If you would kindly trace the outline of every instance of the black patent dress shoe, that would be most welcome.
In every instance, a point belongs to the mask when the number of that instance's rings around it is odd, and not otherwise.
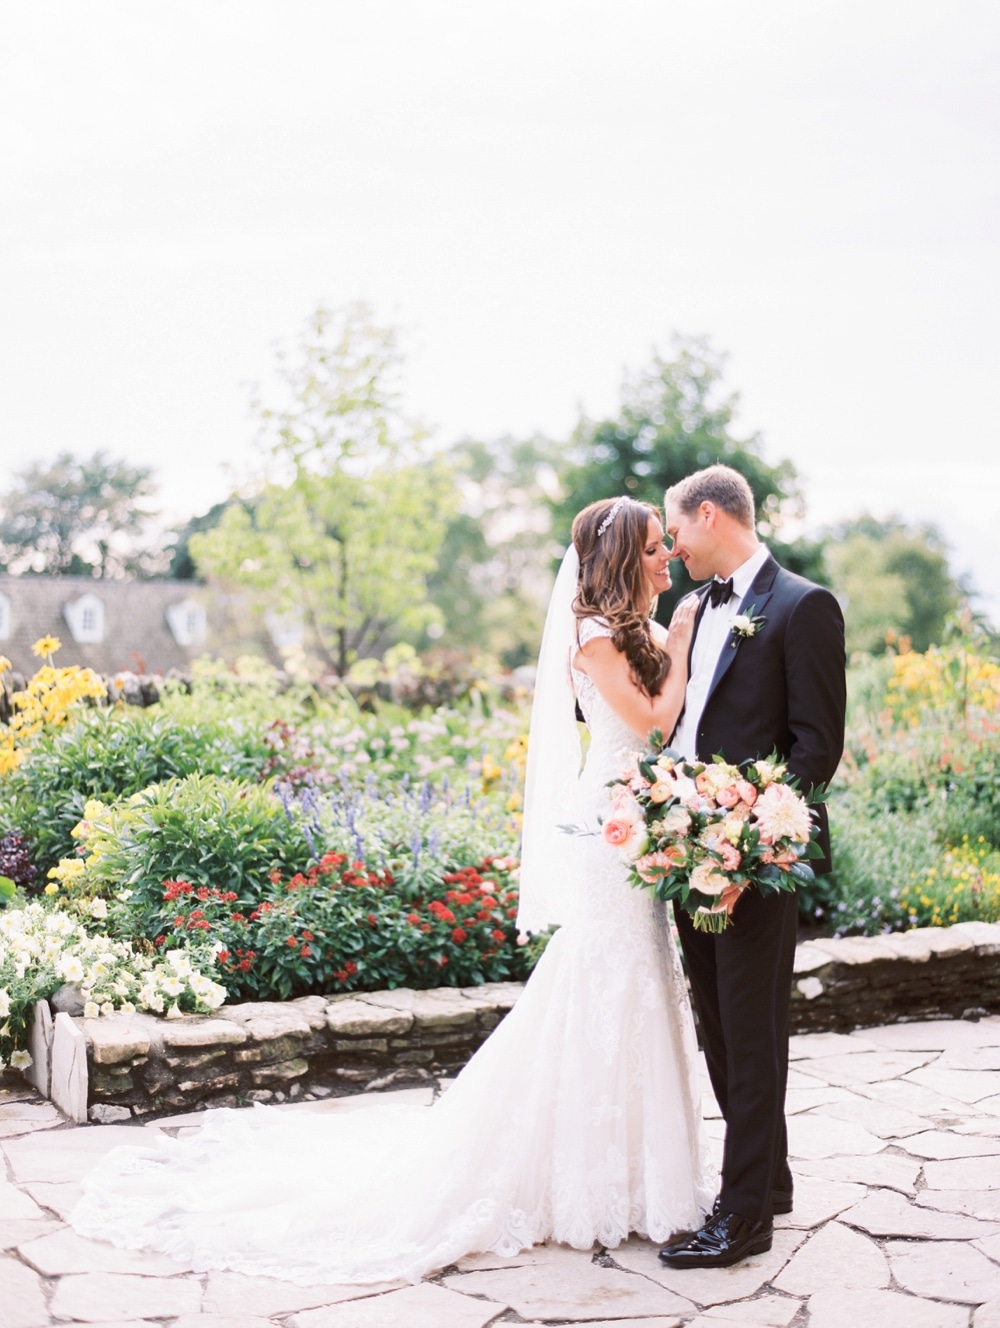
[[[790,1214],[793,1210],[793,1190],[786,1191],[774,1190],[771,1193],[771,1211],[773,1216]],[[720,1213],[721,1196],[717,1196],[712,1209],[712,1216]]]
[[[665,1246],[659,1253],[659,1260],[668,1268],[704,1268],[727,1267],[747,1257],[770,1250],[773,1238],[773,1228],[770,1220],[751,1220],[738,1214],[721,1212],[712,1215],[701,1229],[683,1243]]]

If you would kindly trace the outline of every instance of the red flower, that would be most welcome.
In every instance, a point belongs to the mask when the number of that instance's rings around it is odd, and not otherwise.
[[[300,957],[311,957],[312,953],[311,948],[307,945],[303,945],[300,950]]]
[[[462,892],[455,896],[455,901],[461,905],[467,905],[473,902],[473,898],[472,895],[466,892]]]
[[[274,869],[269,875],[269,879],[272,884],[278,884],[281,880],[282,875],[280,870]]]
[[[314,935],[311,931],[307,929],[302,932],[302,940],[308,942],[314,940]]]
[[[208,888],[203,886],[198,889],[196,893],[198,898],[203,901],[207,900],[210,896],[210,892]]]
[[[454,943],[461,944],[465,942],[467,938],[467,933],[462,927],[456,927],[452,932],[452,939]]]
[[[412,912],[407,915],[407,921],[413,925],[417,925],[420,923],[421,919],[419,914],[415,912]]]
[[[348,975],[352,976],[357,973],[358,967],[354,961],[348,961],[345,965],[345,970]]]
[[[291,936],[286,939],[286,944],[289,948],[293,948],[297,947],[299,943],[296,937]]]
[[[370,926],[375,926],[378,920],[376,915],[373,913],[367,913],[367,920]]]
[[[246,921],[245,916],[239,912],[233,912],[230,916],[230,921],[242,923]]]
[[[223,964],[227,963],[230,956],[228,950],[224,949],[218,951],[216,957],[218,961]]]
[[[493,938],[498,942],[501,943],[505,940],[505,933],[499,929],[494,929],[492,933]]]

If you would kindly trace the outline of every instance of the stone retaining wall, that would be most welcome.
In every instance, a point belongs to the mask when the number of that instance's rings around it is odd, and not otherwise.
[[[499,983],[464,989],[401,990],[224,1006],[211,1017],[160,1018],[141,1014],[82,1019],[61,1011],[53,1019],[47,1002],[37,1005],[30,1046],[34,1063],[27,1077],[75,1121],[111,1122],[204,1106],[232,1106],[242,1102],[274,1102],[424,1082],[458,1070],[516,1002],[523,986]],[[836,1031],[903,1020],[1000,1012],[1000,925],[965,923],[946,929],[926,929],[875,938],[804,941],[797,948],[791,1007],[793,1032]]]

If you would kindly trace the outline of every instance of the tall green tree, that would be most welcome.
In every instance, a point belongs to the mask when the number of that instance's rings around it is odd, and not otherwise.
[[[63,451],[50,463],[34,463],[15,473],[13,487],[0,498],[0,563],[13,574],[86,575],[97,577],[152,576],[164,571],[169,556],[160,540],[150,533],[150,519],[155,515],[148,505],[156,491],[152,468],[131,465],[100,450],[87,458]]]
[[[596,499],[624,494],[662,506],[664,490],[694,471],[721,461],[746,476],[756,500],[759,532],[785,567],[825,582],[820,545],[806,541],[784,542],[781,532],[790,520],[803,514],[803,499],[791,461],[770,464],[763,459],[761,438],[756,434],[739,437],[732,428],[738,397],[724,390],[722,381],[724,361],[703,338],[676,338],[669,359],[656,352],[647,368],[624,379],[618,415],[602,420],[581,419],[569,443],[558,475],[563,496],[554,504],[554,529],[566,542],[574,513]],[[660,616],[667,616],[673,605],[692,585],[682,564],[672,563],[673,591],[661,601]]]
[[[277,376],[282,398],[278,406],[254,402],[261,430],[264,470],[223,513],[217,527],[191,536],[188,546],[199,570],[226,586],[252,591],[261,610],[300,615],[308,631],[310,646],[342,676],[355,658],[376,652],[400,636],[413,636],[440,616],[426,593],[454,499],[454,483],[446,463],[427,457],[424,432],[404,414],[400,402],[401,359],[394,330],[375,325],[368,307],[357,303],[340,310],[316,309],[292,352],[279,355]]]
[[[907,637],[915,650],[922,651],[944,639],[947,625],[970,590],[950,573],[947,543],[933,524],[908,525],[897,516],[880,521],[867,514],[834,528],[825,550],[832,584],[844,608],[848,651],[880,654],[900,637]]]

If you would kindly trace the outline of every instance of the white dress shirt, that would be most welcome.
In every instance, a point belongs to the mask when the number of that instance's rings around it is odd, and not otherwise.
[[[759,570],[769,556],[768,548],[762,544],[755,553],[732,573],[733,593],[727,603],[714,606],[709,603],[702,614],[695,639],[685,697],[685,708],[670,746],[688,760],[695,760],[697,753],[697,732],[720,654],[729,635],[733,620],[738,616],[741,604]]]

